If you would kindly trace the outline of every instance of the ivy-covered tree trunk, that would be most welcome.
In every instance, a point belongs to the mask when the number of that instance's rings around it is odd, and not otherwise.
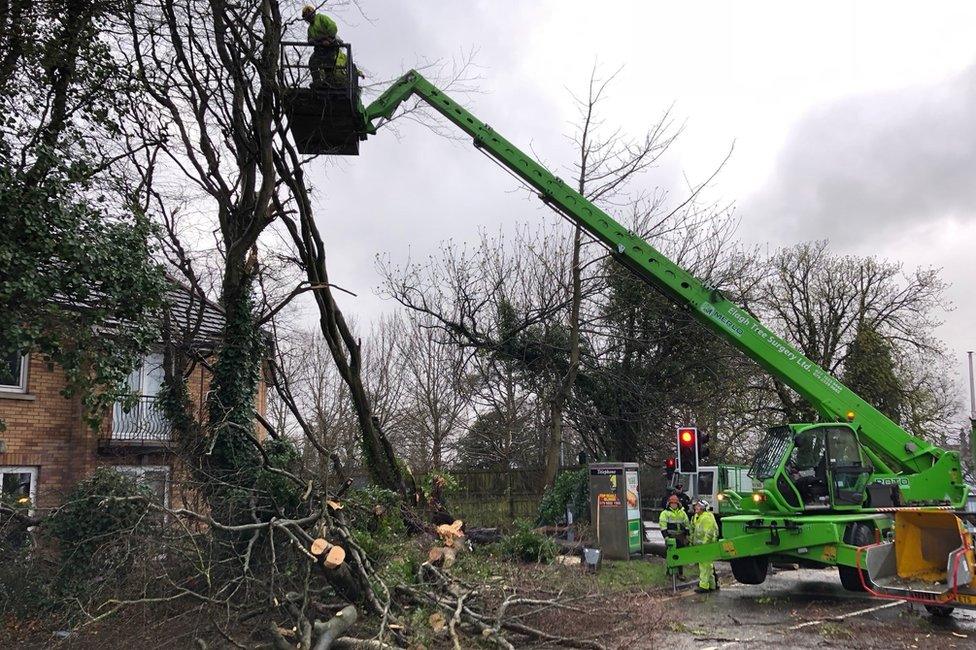
[[[262,461],[256,448],[254,403],[260,377],[264,348],[255,316],[252,283],[257,264],[256,254],[253,250],[247,260],[229,261],[222,287],[222,302],[225,322],[212,373],[210,391],[207,398],[208,430],[208,449],[203,457],[203,466],[208,471],[210,479],[235,486],[250,487],[254,480],[254,474]]]

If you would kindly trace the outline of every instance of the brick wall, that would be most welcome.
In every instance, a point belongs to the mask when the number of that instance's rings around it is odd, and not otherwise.
[[[93,431],[83,422],[80,402],[77,398],[67,399],[60,394],[65,385],[65,375],[61,368],[44,360],[40,355],[31,355],[28,364],[27,391],[23,394],[0,392],[0,417],[6,422],[6,430],[0,433],[5,449],[0,455],[0,466],[24,466],[37,468],[37,507],[43,509],[57,506],[65,492],[100,466],[171,466],[171,479],[180,472],[171,453],[117,453],[112,455],[100,454],[98,440],[111,436],[111,412],[105,417],[100,431]],[[202,416],[210,377],[199,365],[189,379],[188,389],[198,417]],[[257,395],[256,405],[260,413],[265,413],[265,388],[262,381]],[[172,504],[181,501],[172,490],[169,498]]]

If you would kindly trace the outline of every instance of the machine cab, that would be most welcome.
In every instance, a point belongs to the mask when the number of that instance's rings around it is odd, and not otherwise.
[[[749,474],[763,483],[763,497],[780,502],[776,504],[784,510],[805,511],[857,509],[862,506],[866,496],[866,488],[873,470],[866,458],[853,428],[845,423],[782,426],[771,429],[761,445]]]
[[[315,46],[306,42],[282,41],[281,46],[282,100],[289,127],[299,152],[303,154],[359,155],[359,142],[366,139],[367,131],[365,112],[360,97],[359,74],[353,60],[351,44],[343,43],[329,47]]]

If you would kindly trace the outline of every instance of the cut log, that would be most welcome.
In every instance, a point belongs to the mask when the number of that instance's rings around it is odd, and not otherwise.
[[[350,564],[345,562],[340,564],[334,569],[326,569],[323,562],[319,562],[315,564],[327,582],[335,591],[339,597],[351,603],[362,603],[364,594],[357,577],[350,568]]]
[[[349,637],[341,637],[335,641],[332,647],[333,650],[398,650],[396,646],[390,645],[374,639],[360,639]]]
[[[456,542],[460,539],[464,537],[463,524],[462,520],[456,520],[451,524],[441,524],[436,527],[436,532],[441,538],[444,545],[450,547],[457,546]]]
[[[356,608],[352,604],[343,609],[327,622],[315,621],[314,628],[315,632],[319,634],[314,650],[329,650],[335,641],[349,629],[356,621],[358,616]]]
[[[456,550],[451,548],[445,548],[445,552],[443,553],[443,557],[442,568],[446,570],[452,567],[456,560]]]
[[[332,646],[333,650],[399,650],[396,646],[390,645],[374,639],[360,639],[349,637],[340,637]]]
[[[323,563],[326,569],[333,570],[339,567],[345,561],[346,553],[342,546],[332,545],[327,552],[323,560]]]
[[[337,511],[343,509],[343,505],[339,501],[333,500],[327,500],[326,504],[328,508],[332,511]]]
[[[322,538],[317,538],[312,543],[310,549],[311,554],[321,560],[326,569],[335,569],[345,561],[346,551],[340,546],[335,545]]]
[[[448,547],[432,547],[428,553],[428,561],[433,565],[447,569],[451,567],[456,560],[456,549]]]
[[[311,543],[310,550],[311,554],[317,557],[321,556],[329,550],[332,545],[326,540],[322,538],[317,538]]]
[[[487,544],[500,541],[502,536],[498,528],[470,528],[465,531],[466,538],[474,544]]]

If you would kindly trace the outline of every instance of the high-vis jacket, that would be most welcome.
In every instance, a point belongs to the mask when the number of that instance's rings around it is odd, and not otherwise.
[[[313,43],[324,37],[334,39],[337,34],[337,25],[330,17],[323,13],[316,13],[307,30],[307,36],[308,42]]]
[[[662,532],[666,530],[668,523],[681,523],[688,527],[689,520],[685,511],[681,507],[674,509],[668,508],[662,511],[659,518],[659,525]]]
[[[713,513],[708,511],[704,511],[694,515],[691,520],[691,541],[692,545],[708,544],[718,540],[718,526]]]

